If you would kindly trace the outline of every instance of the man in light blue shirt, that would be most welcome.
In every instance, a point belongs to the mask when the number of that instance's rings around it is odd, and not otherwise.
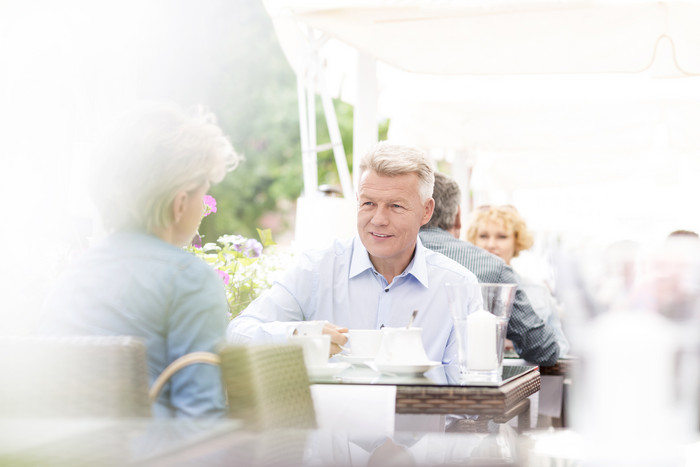
[[[429,160],[423,152],[413,147],[382,142],[369,152],[360,163],[360,180],[358,190],[358,237],[337,241],[328,249],[308,252],[302,255],[294,267],[231,322],[228,328],[228,340],[234,343],[265,342],[283,342],[290,332],[289,321],[327,320],[324,332],[331,335],[332,353],[337,353],[348,340],[344,333],[349,329],[374,329],[406,326],[414,309],[419,310],[413,326],[421,327],[424,346],[429,359],[449,363],[458,359],[455,334],[444,284],[450,282],[467,282],[475,285],[468,301],[471,307],[480,307],[482,301],[476,277],[464,267],[443,255],[424,248],[418,237],[419,228],[430,220],[435,205],[432,197],[434,174]]]

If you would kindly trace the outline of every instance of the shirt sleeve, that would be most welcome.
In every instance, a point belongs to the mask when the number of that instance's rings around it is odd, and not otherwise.
[[[526,295],[534,310],[553,332],[559,347],[560,356],[566,355],[569,351],[570,347],[568,340],[563,331],[562,323],[559,314],[559,308],[557,302],[549,290],[544,284],[526,280],[519,285]]]
[[[314,264],[307,255],[302,255],[299,261],[284,274],[283,278],[276,282],[229,323],[226,334],[228,342],[236,344],[261,343],[282,343],[293,330],[292,322],[305,321],[305,313],[309,309],[318,281],[314,279],[318,274],[314,272]]]
[[[214,271],[206,265],[192,262],[180,271],[174,278],[173,300],[169,309],[166,349],[168,360],[171,362],[185,354],[197,351],[204,351],[217,353],[225,337],[225,329],[228,316],[228,305],[223,284]],[[164,398],[168,395],[176,417],[223,417],[227,410],[220,369],[217,365],[198,363],[187,367],[174,374],[171,379],[168,393],[160,394]]]
[[[290,322],[303,320],[301,309],[293,294],[279,283],[275,283],[271,288],[255,300],[239,315],[230,322],[227,329],[227,339],[230,343],[237,344],[262,343],[282,343],[293,330]]]
[[[508,325],[507,338],[513,341],[515,348],[523,359],[542,366],[551,366],[555,364],[558,358],[559,348],[553,332],[534,311],[525,293],[518,287],[515,296],[512,313]],[[504,265],[501,275],[500,282],[509,283],[518,283],[514,273],[509,266]]]

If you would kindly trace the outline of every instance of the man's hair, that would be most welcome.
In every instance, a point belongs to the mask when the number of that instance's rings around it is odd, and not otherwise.
[[[423,151],[413,146],[396,144],[384,141],[377,144],[365,154],[359,165],[360,179],[367,170],[372,171],[383,176],[395,176],[414,173],[419,177],[419,187],[421,202],[427,201],[432,196],[434,181],[434,173],[430,159]]]
[[[141,105],[121,116],[108,130],[102,138],[93,159],[91,189],[95,203],[101,213],[104,226],[109,230],[137,229],[151,232],[172,222],[172,202],[178,192],[195,190],[208,182],[214,184],[222,180],[227,171],[233,170],[241,159],[215,122],[212,114],[200,111],[192,116],[171,105],[149,103]]]
[[[435,201],[435,206],[431,220],[423,228],[436,227],[446,230],[453,229],[460,204],[460,189],[456,181],[445,175],[439,172],[435,172],[435,176],[434,187],[432,196]]]

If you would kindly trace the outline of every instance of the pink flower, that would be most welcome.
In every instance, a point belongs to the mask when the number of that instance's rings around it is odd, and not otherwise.
[[[216,271],[219,275],[223,281],[225,285],[228,285],[230,280],[230,275],[225,272],[219,269],[216,270]]]
[[[204,208],[204,212],[203,217],[205,217],[212,213],[213,213],[217,212],[216,203],[216,202],[215,198],[209,195],[204,195],[203,198]]]

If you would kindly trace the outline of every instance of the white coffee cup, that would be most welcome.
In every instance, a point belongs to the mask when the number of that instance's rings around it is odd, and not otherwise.
[[[414,364],[423,363],[429,361],[422,342],[422,328],[411,327],[410,329],[402,328],[388,328],[386,327],[382,329],[383,336],[381,347],[376,359],[378,361],[404,364]]]
[[[377,354],[381,346],[383,334],[382,331],[373,329],[352,329],[348,331],[348,343],[352,356],[374,358]]]
[[[301,346],[303,350],[304,360],[307,368],[320,367],[327,364],[330,354],[330,335],[326,334],[320,334],[316,335],[293,335],[288,337],[288,343]]]

